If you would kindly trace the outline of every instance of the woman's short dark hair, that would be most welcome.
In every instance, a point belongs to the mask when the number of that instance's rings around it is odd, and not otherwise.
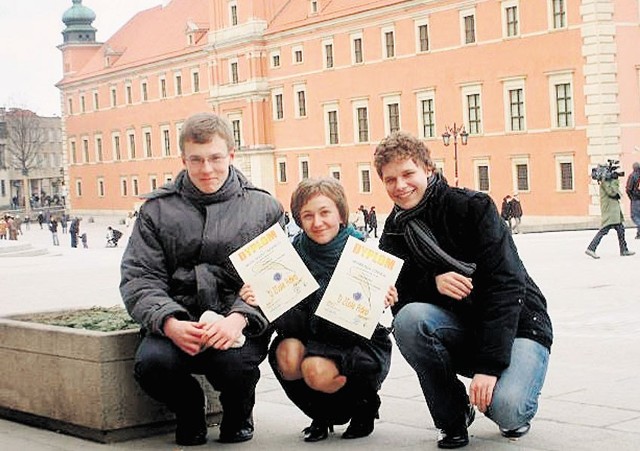
[[[297,225],[301,227],[300,213],[304,205],[313,198],[319,195],[323,195],[329,198],[336,204],[342,223],[346,225],[348,223],[349,213],[348,205],[345,192],[343,187],[337,179],[330,177],[325,178],[309,178],[302,180],[292,194],[290,208],[293,217]]]

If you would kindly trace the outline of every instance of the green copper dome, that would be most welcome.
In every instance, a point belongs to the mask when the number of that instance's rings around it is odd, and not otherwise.
[[[90,25],[95,20],[96,16],[94,12],[89,8],[82,5],[82,0],[73,0],[73,6],[63,13],[62,19],[63,23],[68,26],[74,24],[79,24],[84,23]]]
[[[90,43],[95,42],[95,35],[96,29],[92,26],[92,22],[96,19],[96,14],[89,8],[82,5],[82,0],[72,0],[74,5],[63,13],[62,20],[66,27],[62,33],[64,38],[64,43]]]

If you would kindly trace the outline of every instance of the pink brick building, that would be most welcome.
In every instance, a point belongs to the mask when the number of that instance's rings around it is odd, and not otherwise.
[[[453,185],[456,162],[461,186],[488,192],[499,203],[504,195],[518,191],[527,216],[584,217],[598,213],[596,188],[590,177],[590,167],[609,158],[620,159],[624,170],[640,157],[640,91],[640,3],[636,0],[479,0],[475,1],[349,0],[175,0],[139,13],[103,44],[95,42],[90,10],[77,1],[65,14],[63,51],[64,77],[58,85],[61,90],[71,204],[76,211],[113,213],[130,210],[141,201],[137,197],[172,178],[182,167],[176,140],[183,120],[196,111],[214,111],[227,117],[235,128],[238,148],[236,164],[258,185],[270,190],[288,207],[289,197],[301,177],[338,176],[348,191],[352,210],[362,203],[386,214],[391,207],[373,166],[372,155],[377,143],[392,130],[401,129],[420,136],[431,150],[436,164]],[[455,123],[469,132],[468,145],[444,146],[441,134]]]

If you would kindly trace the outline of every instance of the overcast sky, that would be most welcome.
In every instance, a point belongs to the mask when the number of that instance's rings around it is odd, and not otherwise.
[[[61,53],[57,46],[62,43],[62,32],[65,27],[61,20],[63,13],[73,5],[72,0],[28,0],[18,1],[0,0],[0,106],[29,108],[42,116],[60,116],[60,103],[59,90],[54,86],[62,77],[62,62]],[[96,38],[97,42],[105,42],[121,27],[138,12],[163,3],[163,0],[83,0],[82,4],[95,12],[96,18],[92,25],[97,29]]]

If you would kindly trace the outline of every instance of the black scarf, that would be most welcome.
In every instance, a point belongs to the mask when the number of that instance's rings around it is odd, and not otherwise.
[[[420,218],[429,206],[430,202],[439,186],[446,186],[446,182],[439,173],[435,172],[429,179],[424,196],[416,206],[404,211],[395,205],[393,213],[395,222],[404,229],[404,236],[407,243],[418,264],[423,268],[436,268],[448,271],[454,271],[468,277],[472,275],[476,268],[476,264],[464,262],[456,259],[445,252],[439,245],[436,238],[426,223]]]
[[[211,204],[225,201],[241,192],[242,187],[251,186],[250,182],[246,179],[244,175],[233,166],[229,166],[229,174],[223,185],[215,193],[204,193],[195,186],[187,174],[186,170],[181,171],[176,178],[175,184],[176,190],[191,202],[201,208]]]
[[[305,264],[320,286],[318,293],[321,297],[325,290],[334,271],[349,236],[353,236],[361,240],[363,235],[350,225],[346,227],[341,225],[339,232],[333,240],[325,244],[319,244],[310,239],[305,233],[299,234],[294,241],[294,246]]]

